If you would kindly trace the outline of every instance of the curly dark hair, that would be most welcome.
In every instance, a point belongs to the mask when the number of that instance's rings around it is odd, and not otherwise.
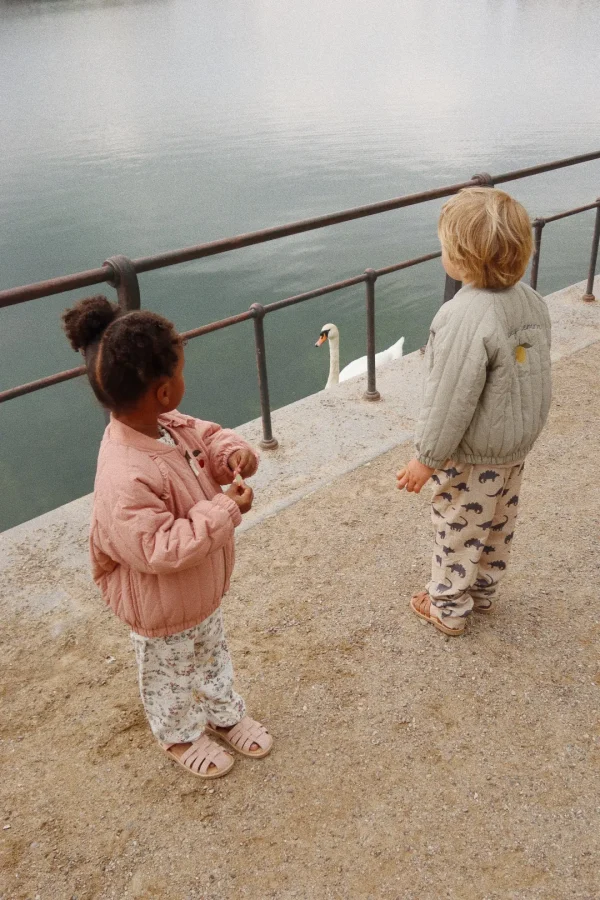
[[[158,314],[142,311],[123,313],[118,305],[111,303],[103,295],[83,299],[62,314],[63,327],[73,349],[83,353],[90,383],[98,400],[112,412],[125,411],[134,407],[156,380],[171,377],[175,372],[183,344],[172,323]]]

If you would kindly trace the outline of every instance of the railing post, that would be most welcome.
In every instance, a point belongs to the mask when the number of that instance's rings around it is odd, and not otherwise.
[[[495,185],[492,176],[488,173],[480,173],[472,176],[472,180],[478,181],[479,185],[483,187],[488,187],[493,188]]]
[[[117,292],[119,304],[123,310],[128,312],[140,309],[141,305],[140,289],[136,271],[132,261],[128,258],[122,255],[116,255],[106,260],[104,263],[112,268],[114,274],[109,283]]]
[[[380,399],[380,394],[376,386],[376,367],[375,356],[376,352],[375,329],[375,282],[377,278],[377,273],[371,268],[365,270],[366,280],[365,284],[366,292],[367,345],[367,390],[364,395],[364,399],[372,401],[376,401]]]
[[[593,238],[592,247],[586,292],[582,299],[586,302],[593,302],[595,297],[593,292],[598,253],[600,241],[600,197],[597,202],[599,204],[596,209],[595,225]]]
[[[462,282],[458,280],[453,279],[446,273],[444,290],[443,303],[445,303],[452,299],[455,295],[462,287]]]
[[[265,310],[261,304],[253,304],[250,308],[253,315],[253,319],[255,335],[255,346],[259,386],[263,434],[263,438],[260,442],[260,447],[264,449],[277,449],[278,441],[273,437],[272,430],[267,368],[266,361],[266,353],[264,333],[264,324]]]
[[[541,250],[542,232],[546,223],[544,219],[539,218],[533,221],[534,239],[534,250],[532,259],[530,281],[530,285],[533,289],[537,290],[539,266]]]

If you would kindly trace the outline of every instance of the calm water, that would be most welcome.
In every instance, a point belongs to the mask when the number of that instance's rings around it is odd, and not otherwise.
[[[135,257],[464,179],[479,171],[499,172],[600,147],[600,110],[598,105],[600,0],[495,0],[246,0],[239,2],[212,0],[0,0],[0,288],[96,266],[115,252]],[[377,266],[436,249],[435,226],[439,205],[434,203],[142,276],[143,304],[167,314],[183,329]],[[103,418],[82,381],[55,388],[0,406],[0,530],[90,491]],[[329,359],[312,347],[322,324],[333,319],[342,331],[342,364],[364,353],[363,293],[359,287],[271,316],[266,325],[272,398],[277,407],[324,387]],[[259,414],[251,323],[192,343],[188,350],[187,411],[235,425]],[[58,315],[71,297],[58,297],[0,311],[0,386],[7,387],[78,363],[59,332]],[[421,344],[440,298],[442,278],[438,261],[378,283],[378,349],[405,335],[408,352]],[[585,277],[591,237],[591,214],[547,227],[540,287],[545,292]],[[535,216],[593,200],[600,192],[600,164],[592,164],[508,186]]]

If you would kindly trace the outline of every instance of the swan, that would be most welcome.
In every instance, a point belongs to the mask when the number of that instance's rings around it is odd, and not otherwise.
[[[339,329],[333,324],[329,323],[323,326],[315,346],[319,347],[329,340],[330,358],[330,368],[328,380],[324,389],[329,389],[344,381],[367,372],[367,355],[351,362],[340,372],[339,365]],[[376,354],[375,358],[376,368],[394,360],[402,358],[405,337],[401,337],[398,341],[387,349]]]

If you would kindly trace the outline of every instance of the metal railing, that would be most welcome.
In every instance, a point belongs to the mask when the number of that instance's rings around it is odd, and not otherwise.
[[[582,298],[585,302],[591,302],[595,300],[593,289],[600,239],[600,197],[595,202],[590,204],[547,217],[535,219],[533,223],[534,239],[534,251],[532,256],[530,282],[532,288],[537,289],[539,266],[541,251],[542,234],[544,227],[548,224],[589,210],[596,209],[595,223],[586,291]]]
[[[99,268],[6,290],[0,292],[0,308],[100,284],[107,283],[116,290],[119,304],[124,310],[131,311],[142,307],[138,275],[145,272],[235,250],[281,238],[450,196],[465,188],[480,186],[490,187],[594,160],[600,159],[600,151],[589,153],[493,176],[486,173],[475,175],[468,181],[339,212],[134,260],[121,255],[109,258]],[[279,445],[272,432],[264,326],[264,316],[275,311],[359,284],[365,283],[367,348],[367,389],[364,396],[368,401],[381,399],[376,384],[375,355],[375,282],[380,277],[415,266],[440,257],[438,251],[378,269],[368,269],[362,274],[266,305],[254,304],[246,311],[186,332],[181,336],[187,340],[247,321],[253,320],[263,432],[262,447],[272,449]],[[531,270],[531,284],[536,288],[539,268],[542,231],[547,223],[596,208],[596,217],[585,301],[594,301],[593,286],[600,235],[600,198],[593,203],[533,222],[535,246]],[[85,367],[81,366],[0,392],[0,403],[85,375]],[[444,302],[452,298],[461,284],[446,276]]]

